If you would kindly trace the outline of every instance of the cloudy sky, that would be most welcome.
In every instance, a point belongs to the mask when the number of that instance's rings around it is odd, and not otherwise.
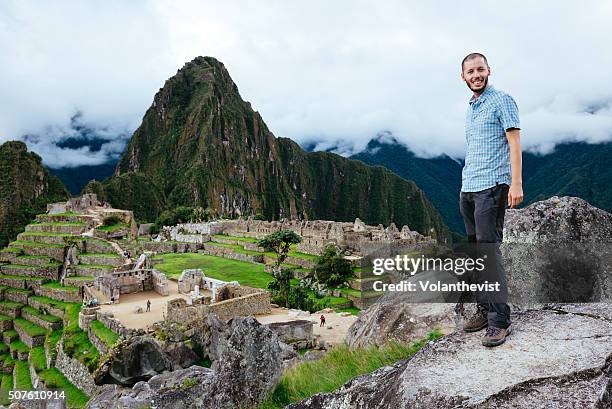
[[[492,69],[491,83],[515,96],[522,114],[523,146],[547,151],[560,141],[577,140],[596,142],[611,140],[612,131],[612,1],[521,1],[468,3],[452,1],[217,1],[55,1],[2,1],[0,5],[0,101],[0,141],[25,138],[50,166],[97,164],[119,154],[127,138],[139,124],[156,91],[181,65],[199,55],[215,56],[225,64],[245,99],[250,101],[276,135],[290,137],[299,142],[320,141],[319,148],[349,142],[350,149],[359,150],[378,132],[389,131],[409,147],[423,156],[445,153],[461,157],[464,149],[463,119],[470,92],[459,77],[461,60],[468,52],[479,51],[487,55]],[[61,145],[62,139],[82,137],[71,118],[80,111],[79,122],[96,138],[106,141],[98,151]]]

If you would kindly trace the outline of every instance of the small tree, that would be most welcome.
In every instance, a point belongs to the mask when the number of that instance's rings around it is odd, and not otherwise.
[[[326,246],[323,252],[319,257],[311,275],[318,282],[330,287],[336,287],[346,285],[355,277],[353,269],[351,264],[348,260],[344,258],[344,253],[338,251],[335,245],[331,244]]]
[[[281,230],[270,234],[256,243],[267,251],[271,251],[277,254],[277,260],[275,264],[277,270],[285,260],[290,249],[291,245],[300,243],[302,239],[298,234],[290,230]]]
[[[284,303],[285,307],[289,308],[289,295],[291,291],[291,286],[290,282],[294,275],[293,271],[288,269],[278,269],[273,272],[274,280],[268,284],[268,289],[272,291],[274,295],[278,296]]]

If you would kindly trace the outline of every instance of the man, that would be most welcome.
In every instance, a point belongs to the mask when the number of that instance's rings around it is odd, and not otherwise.
[[[471,53],[463,59],[461,77],[473,93],[469,103],[466,118],[466,135],[467,147],[464,167],[462,174],[462,187],[460,195],[460,210],[463,217],[469,242],[474,243],[479,255],[485,258],[489,257],[488,265],[501,285],[501,294],[482,296],[477,296],[478,305],[476,313],[466,323],[463,329],[467,332],[474,332],[487,328],[481,344],[492,347],[502,344],[511,331],[510,309],[507,303],[507,290],[499,246],[503,238],[503,228],[506,203],[513,208],[523,201],[520,136],[520,125],[517,105],[511,96],[492,87],[488,82],[491,71],[485,56],[479,53]]]
[[[151,308],[151,304],[150,300],[147,300],[146,307],[146,312],[150,312]]]

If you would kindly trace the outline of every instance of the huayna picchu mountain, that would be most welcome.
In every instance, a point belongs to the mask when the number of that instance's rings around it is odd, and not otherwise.
[[[6,246],[8,242],[14,239],[34,217],[38,213],[45,212],[47,203],[64,200],[70,196],[66,188],[57,177],[51,174],[43,167],[41,158],[33,152],[28,152],[26,144],[20,141],[8,141],[0,146],[0,248]]]
[[[241,96],[224,65],[213,57],[198,57],[181,68],[157,93],[140,126],[133,135],[112,177],[102,182],[91,182],[83,191],[95,193],[115,207],[132,209],[139,220],[152,220],[163,210],[182,205],[208,207],[225,216],[261,214],[268,219],[293,218],[340,220],[354,220],[357,216],[369,224],[385,224],[407,225],[412,229],[428,235],[434,228],[438,237],[448,237],[448,229],[426,196],[413,182],[405,180],[380,166],[371,166],[330,153],[322,152],[307,153],[295,142],[286,138],[276,138],[268,128],[259,114]]]

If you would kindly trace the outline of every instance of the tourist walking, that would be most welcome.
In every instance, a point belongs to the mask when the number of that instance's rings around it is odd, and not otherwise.
[[[462,186],[460,194],[460,211],[463,217],[468,241],[475,250],[473,254],[485,259],[485,273],[494,276],[495,281],[499,282],[501,291],[494,294],[477,294],[477,311],[464,325],[465,332],[473,332],[487,328],[482,344],[490,347],[502,344],[511,332],[510,309],[507,303],[507,289],[505,272],[502,265],[499,245],[502,241],[506,204],[513,208],[523,201],[519,111],[517,105],[512,97],[503,91],[495,89],[488,81],[491,71],[485,56],[479,53],[471,53],[464,58],[461,65],[461,77],[473,93],[468,105],[465,128],[467,146],[464,166],[462,173]],[[480,280],[484,279],[481,273]]]
[[[146,307],[146,312],[150,312],[151,304],[150,300],[147,300]]]
[[[326,320],[324,315],[322,314],[320,317],[320,327],[324,327],[326,323]]]

